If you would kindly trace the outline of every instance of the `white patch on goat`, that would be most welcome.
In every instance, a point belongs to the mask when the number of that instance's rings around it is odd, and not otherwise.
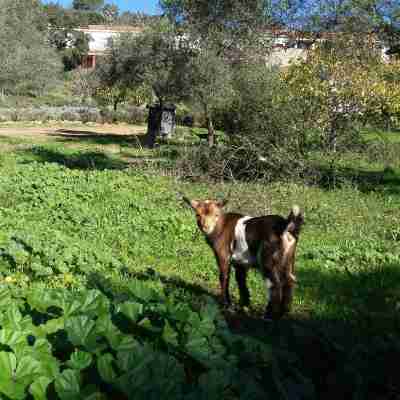
[[[243,265],[247,265],[254,264],[256,260],[250,253],[249,250],[245,232],[245,222],[253,217],[246,216],[241,218],[237,222],[235,227],[234,238],[235,246],[232,242],[231,247],[232,253],[231,260],[239,264]]]
[[[206,222],[204,226],[203,225],[203,230],[206,235],[211,235],[217,225],[218,219],[219,218],[213,215],[211,216],[206,217]]]
[[[265,280],[266,288],[266,295],[267,305],[270,301],[271,297],[271,289],[273,285],[270,279],[266,278]]]
[[[296,242],[296,240],[293,235],[290,232],[286,231],[282,234],[282,245],[283,249],[282,260],[282,265],[286,265],[289,253],[293,250],[293,246],[295,246]],[[294,274],[290,271],[289,276],[294,282],[296,282],[296,278]]]
[[[299,206],[297,205],[293,205],[292,210],[292,214],[296,217],[298,217],[300,215],[301,211]]]

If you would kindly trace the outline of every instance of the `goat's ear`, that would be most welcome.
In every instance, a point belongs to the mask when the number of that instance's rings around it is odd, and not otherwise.
[[[196,209],[199,203],[197,200],[191,200],[185,196],[182,196],[183,201],[191,207],[191,208]]]
[[[218,207],[223,208],[228,202],[228,200],[226,199],[222,199],[224,200],[219,200],[217,203]]]

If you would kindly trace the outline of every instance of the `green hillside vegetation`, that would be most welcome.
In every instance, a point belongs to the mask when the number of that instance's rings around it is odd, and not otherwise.
[[[373,399],[400,389],[389,362],[400,350],[398,346],[400,294],[400,179],[399,158],[389,168],[379,160],[372,162],[365,156],[349,155],[335,172],[335,186],[307,186],[299,182],[262,184],[193,182],[170,176],[171,151],[162,146],[153,152],[154,159],[162,161],[151,163],[151,152],[135,146],[133,141],[102,136],[76,139],[24,139],[17,136],[1,136],[0,185],[0,290],[1,352],[0,393],[12,399],[24,399],[30,392],[35,399],[51,398],[143,398],[149,394],[171,398],[252,398],[287,398],[294,393],[302,398],[334,398],[352,393],[353,398]],[[306,222],[299,246],[297,264],[299,281],[292,312],[289,317],[276,324],[264,322],[261,318],[265,302],[264,282],[255,271],[250,274],[252,305],[249,310],[239,309],[237,286],[232,282],[235,306],[225,311],[215,302],[218,285],[217,269],[211,252],[197,231],[193,216],[177,197],[178,190],[191,197],[208,198],[230,194],[228,208],[255,216],[271,212],[286,214],[294,202],[304,209]]]

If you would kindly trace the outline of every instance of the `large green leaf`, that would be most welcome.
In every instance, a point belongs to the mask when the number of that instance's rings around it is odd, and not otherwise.
[[[114,358],[110,353],[106,353],[98,358],[97,363],[97,367],[100,375],[105,382],[110,383],[114,382],[117,377],[117,375],[113,367],[113,364]]]
[[[25,390],[29,384],[31,384],[35,379],[39,377],[40,368],[39,367],[39,363],[34,359],[28,356],[22,358],[17,364],[17,358],[12,352],[0,352],[0,392],[14,400],[21,400],[25,398]]]
[[[60,330],[64,329],[65,325],[65,318],[63,317],[53,319],[49,320],[44,324],[40,326],[42,329],[47,335],[52,334]]]
[[[78,299],[75,297],[73,297],[64,293],[64,297],[62,298],[62,302],[61,306],[64,312],[64,317],[69,318],[74,315],[79,314],[81,313],[82,307],[82,302]]]
[[[198,334],[194,334],[189,336],[188,340],[185,346],[186,350],[191,356],[197,360],[202,363],[207,363],[210,359],[211,355],[211,351],[206,338]]]
[[[82,370],[90,366],[91,363],[93,359],[92,355],[90,353],[78,350],[71,354],[71,358],[67,362],[67,364],[70,368],[78,370]]]
[[[96,322],[95,330],[98,337],[103,336],[108,340],[110,346],[116,351],[118,346],[119,346],[125,335],[122,334],[119,330],[113,323],[111,319],[111,314],[106,314],[99,317]]]
[[[90,348],[94,346],[96,342],[96,339],[94,330],[95,326],[95,322],[86,315],[82,315],[80,316],[72,317],[67,320],[65,324],[65,328],[67,332],[69,340],[76,346],[84,346]]]
[[[46,290],[38,289],[33,289],[27,293],[26,299],[31,308],[43,313],[47,313],[48,309],[52,306],[61,307],[61,302],[62,292],[58,291],[58,292],[50,289]]]
[[[46,393],[48,385],[52,382],[52,379],[51,379],[47,377],[41,377],[37,379],[31,384],[29,391],[34,398],[36,400],[47,400],[47,393]]]
[[[9,288],[4,286],[0,286],[0,310],[6,309],[10,307],[10,306],[14,301],[11,296],[10,290]]]
[[[80,313],[85,313],[83,314],[97,316],[106,314],[109,310],[109,301],[100,291],[96,290],[88,290],[81,293],[81,306]]]
[[[7,328],[15,330],[24,331],[32,331],[33,326],[31,318],[28,316],[22,316],[22,315],[17,304],[13,303],[2,313],[0,313],[0,323],[3,328]]]
[[[55,380],[55,389],[57,393],[61,400],[76,400],[80,398],[80,375],[79,371],[68,369],[62,372]]]
[[[182,398],[182,390],[185,380],[185,375],[182,366],[172,357],[166,354],[152,350],[150,346],[144,346],[140,362],[134,367],[116,380],[117,386],[128,396],[134,395],[134,399]]]
[[[164,326],[163,334],[162,336],[166,343],[176,346],[178,346],[178,334],[172,327],[167,320]]]
[[[132,295],[146,303],[153,302],[163,302],[165,299],[165,295],[163,291],[157,291],[147,283],[139,280],[134,281],[130,282],[128,287]]]
[[[134,322],[137,322],[140,316],[142,315],[143,311],[143,305],[139,303],[130,302],[126,301],[118,306],[116,310],[117,312],[121,312],[127,317]]]
[[[157,333],[161,332],[162,328],[157,326],[153,325],[149,318],[145,318],[139,322],[141,323],[137,324],[139,325],[143,328],[144,328],[151,332]]]
[[[40,362],[30,356],[24,356],[18,361],[17,368],[15,373],[14,380],[21,382],[25,386],[26,386],[33,382],[41,373],[41,369]]]
[[[16,358],[14,354],[9,352],[0,352],[0,392],[6,395],[10,398],[19,400],[25,398],[24,391],[25,389],[23,385],[13,381],[13,377],[15,373],[16,369]]]
[[[0,343],[8,346],[15,351],[17,346],[20,345],[24,346],[24,347],[28,346],[27,339],[27,333],[19,330],[15,330],[10,328],[4,328],[0,330]]]
[[[146,369],[146,366],[154,360],[156,355],[153,349],[150,345],[144,345],[137,344],[134,350],[129,352],[123,351],[118,352],[117,363],[119,368],[124,371],[138,371],[142,369]]]
[[[138,343],[132,336],[120,333],[119,332],[118,336],[115,336],[113,341],[110,341],[111,347],[116,351],[122,351],[129,352],[134,350],[138,344]]]

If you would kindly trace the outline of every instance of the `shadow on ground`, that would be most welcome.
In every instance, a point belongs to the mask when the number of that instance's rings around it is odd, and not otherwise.
[[[145,135],[127,135],[107,133],[100,133],[93,131],[78,130],[64,129],[59,129],[54,132],[48,136],[57,138],[59,142],[69,142],[73,141],[82,142],[88,142],[92,144],[104,145],[115,144],[130,146],[135,147],[143,147],[145,144]]]
[[[33,160],[45,163],[56,163],[64,166],[70,169],[89,170],[121,170],[127,168],[129,164],[123,160],[115,158],[103,152],[90,151],[88,152],[77,152],[69,154],[49,148],[43,147],[33,147],[33,148],[21,150],[23,153]]]
[[[363,192],[368,193],[374,191],[384,190],[385,193],[399,195],[400,193],[400,173],[396,172],[393,168],[386,168],[379,171],[367,171],[360,169],[348,167],[339,167],[331,168],[324,166],[319,166],[317,169],[318,181],[319,186],[325,189],[334,189],[341,186],[344,183],[351,183],[358,187]]]
[[[397,365],[400,354],[400,318],[395,304],[400,301],[399,294],[400,270],[400,265],[387,265],[378,270],[361,272],[356,275],[345,273],[325,274],[317,270],[306,270],[298,271],[300,285],[312,286],[316,301],[328,304],[336,301],[338,309],[352,309],[351,313],[333,314],[305,315],[293,313],[279,322],[266,322],[256,313],[249,314],[234,308],[223,311],[232,332],[259,339],[270,345],[276,357],[278,379],[285,381],[285,374],[297,374],[299,381],[312,383],[314,394],[310,396],[298,393],[295,386],[285,388],[289,400],[312,399],[363,399],[367,400],[386,399],[399,399],[400,391],[400,383],[398,379]],[[158,280],[164,283],[166,291],[192,303],[195,308],[201,295],[209,295],[216,298],[215,294],[196,284],[179,279],[165,276],[153,270],[139,273],[128,273],[129,278],[147,281]],[[88,280],[104,292],[97,278]],[[297,296],[301,296],[302,289],[298,287]],[[187,294],[182,297],[182,291]]]

